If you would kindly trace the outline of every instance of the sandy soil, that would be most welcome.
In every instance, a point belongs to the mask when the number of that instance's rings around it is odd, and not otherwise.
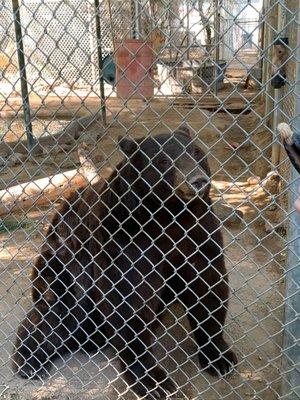
[[[104,139],[91,151],[95,160],[105,159],[98,167],[114,166],[121,156],[116,149],[116,139],[127,132],[137,137],[176,128],[184,118],[210,154],[209,160],[213,173],[214,187],[212,194],[214,199],[221,199],[244,213],[244,220],[237,224],[224,222],[225,254],[232,290],[226,327],[226,333],[238,354],[239,363],[235,372],[226,378],[213,378],[200,370],[196,355],[197,349],[180,305],[173,306],[165,320],[168,330],[158,332],[155,348],[157,357],[180,387],[178,398],[213,400],[222,398],[230,400],[251,399],[276,400],[280,395],[280,355],[282,336],[283,293],[284,289],[283,268],[285,257],[284,240],[275,232],[267,234],[264,228],[263,212],[270,206],[270,199],[258,185],[248,185],[247,180],[252,175],[264,176],[269,168],[268,156],[270,136],[260,125],[260,118],[254,113],[239,115],[224,113],[211,113],[196,107],[190,109],[178,107],[169,110],[167,103],[155,102],[149,109],[140,103],[119,114],[115,113]],[[30,306],[30,285],[29,276],[32,262],[43,239],[43,235],[51,210],[32,210],[25,215],[15,215],[21,228],[0,234],[0,344],[0,399],[20,400],[115,399],[127,390],[118,372],[116,357],[111,349],[105,349],[97,354],[91,355],[80,352],[57,364],[50,379],[44,382],[23,381],[12,375],[9,361],[16,328]],[[30,174],[40,176],[57,172],[57,163],[61,170],[71,169],[78,165],[76,153],[66,156],[60,153],[50,157],[40,170],[41,162],[27,164],[27,174],[19,167],[6,171],[1,177],[4,184],[27,180]],[[133,399],[132,393],[126,392],[124,398]],[[234,141],[239,144],[234,151],[231,146]],[[88,134],[95,136],[92,126]]]

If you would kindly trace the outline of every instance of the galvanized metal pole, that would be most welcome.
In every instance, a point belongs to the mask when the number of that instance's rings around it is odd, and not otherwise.
[[[289,238],[289,248],[287,264],[285,296],[286,298],[284,328],[283,352],[282,389],[282,398],[286,400],[295,400],[300,398],[300,332],[300,241],[300,216],[294,211],[290,217]],[[293,168],[292,177],[292,182],[290,186],[291,195],[290,196],[290,207],[294,208],[294,202],[297,197],[297,193],[300,186],[300,179],[298,174]],[[298,117],[298,131],[300,134],[300,117]],[[300,102],[298,99],[298,115],[300,115]],[[300,96],[300,86],[297,94]]]
[[[272,115],[272,111],[274,108],[274,90],[270,82],[271,76],[271,65],[270,61],[272,57],[271,44],[273,40],[273,32],[277,29],[273,27],[272,20],[271,11],[273,8],[273,0],[265,0],[265,19],[264,24],[265,24],[264,28],[265,32],[264,43],[264,57],[263,78],[263,82],[262,82],[265,87],[266,96],[264,96],[265,100],[265,117],[268,124],[271,119]]]
[[[281,104],[283,92],[283,89],[279,88],[279,89],[274,88],[274,94],[273,125],[273,133],[272,156],[272,162],[273,168],[277,169],[278,165],[280,161],[280,144],[276,132],[277,126],[280,121],[281,111]],[[285,0],[279,0],[277,7],[278,7],[277,22],[277,31],[279,37],[285,36],[286,26],[286,11]]]
[[[187,60],[190,60],[190,6],[189,2],[186,3],[186,7],[187,25],[187,32],[186,36],[187,40],[187,53],[186,51]]]
[[[291,215],[290,219],[289,234],[289,247],[286,276],[286,287],[285,296],[286,300],[285,307],[284,334],[283,348],[282,395],[282,399],[289,400],[295,400],[300,398],[300,215],[294,211]],[[295,118],[292,125],[294,132],[300,133],[300,64],[296,61],[296,84],[294,92],[295,103]],[[293,210],[295,201],[300,185],[300,179],[299,174],[292,168],[292,177],[290,187],[290,206]],[[300,49],[298,46],[295,60],[299,60],[300,54]],[[296,43],[300,43],[300,28],[298,25],[298,38]],[[300,9],[298,14],[300,18]]]
[[[106,116],[106,101],[105,97],[104,78],[103,74],[102,43],[101,27],[100,22],[100,17],[99,15],[100,11],[99,0],[94,0],[95,12],[96,33],[97,39],[97,54],[98,58],[99,78],[100,95],[101,103],[101,110],[102,122],[105,127],[107,125]]]
[[[142,10],[140,1],[138,0],[136,0],[135,3],[135,22],[136,30],[136,39],[140,39],[141,35],[141,10]]]
[[[20,17],[20,9],[18,0],[12,0],[12,4],[14,25],[15,31],[17,52],[20,78],[22,101],[24,116],[25,130],[27,138],[27,145],[29,150],[33,148],[35,141],[32,132],[32,127],[30,106],[27,80],[25,58],[24,53],[23,40],[22,29]]]
[[[219,68],[220,50],[220,17],[219,4],[220,6],[219,0],[215,0],[215,4],[214,25],[214,33],[215,41],[214,39],[215,45],[215,74],[214,91],[217,96],[218,88],[218,79],[220,72]]]
[[[133,22],[132,27],[132,37],[135,39],[140,39],[141,29],[141,13],[142,9],[141,4],[139,0],[133,0],[131,3],[131,10]]]

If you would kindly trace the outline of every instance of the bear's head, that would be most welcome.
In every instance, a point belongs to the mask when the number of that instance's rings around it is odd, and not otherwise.
[[[184,125],[172,134],[162,134],[152,137],[148,137],[136,140],[119,137],[119,145],[127,160],[121,173],[122,178],[126,180],[132,190],[140,199],[150,195],[154,200],[165,201],[175,196],[185,202],[189,201],[197,197],[205,198],[208,196],[210,188],[210,172],[205,153],[203,151],[192,137],[188,129]]]

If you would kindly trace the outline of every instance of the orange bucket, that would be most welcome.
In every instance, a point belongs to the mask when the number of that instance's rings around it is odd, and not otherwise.
[[[116,54],[116,88],[117,96],[122,99],[151,98],[154,93],[153,69],[152,66],[154,59],[153,51],[151,42],[146,42],[142,40],[134,39],[126,39],[121,43],[117,43]]]

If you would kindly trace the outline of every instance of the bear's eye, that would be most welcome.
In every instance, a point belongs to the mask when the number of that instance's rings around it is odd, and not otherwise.
[[[171,164],[171,160],[167,158],[162,158],[164,159],[159,160],[159,165],[165,168],[169,167]]]
[[[194,157],[199,158],[201,155],[200,149],[196,148],[194,150]]]

